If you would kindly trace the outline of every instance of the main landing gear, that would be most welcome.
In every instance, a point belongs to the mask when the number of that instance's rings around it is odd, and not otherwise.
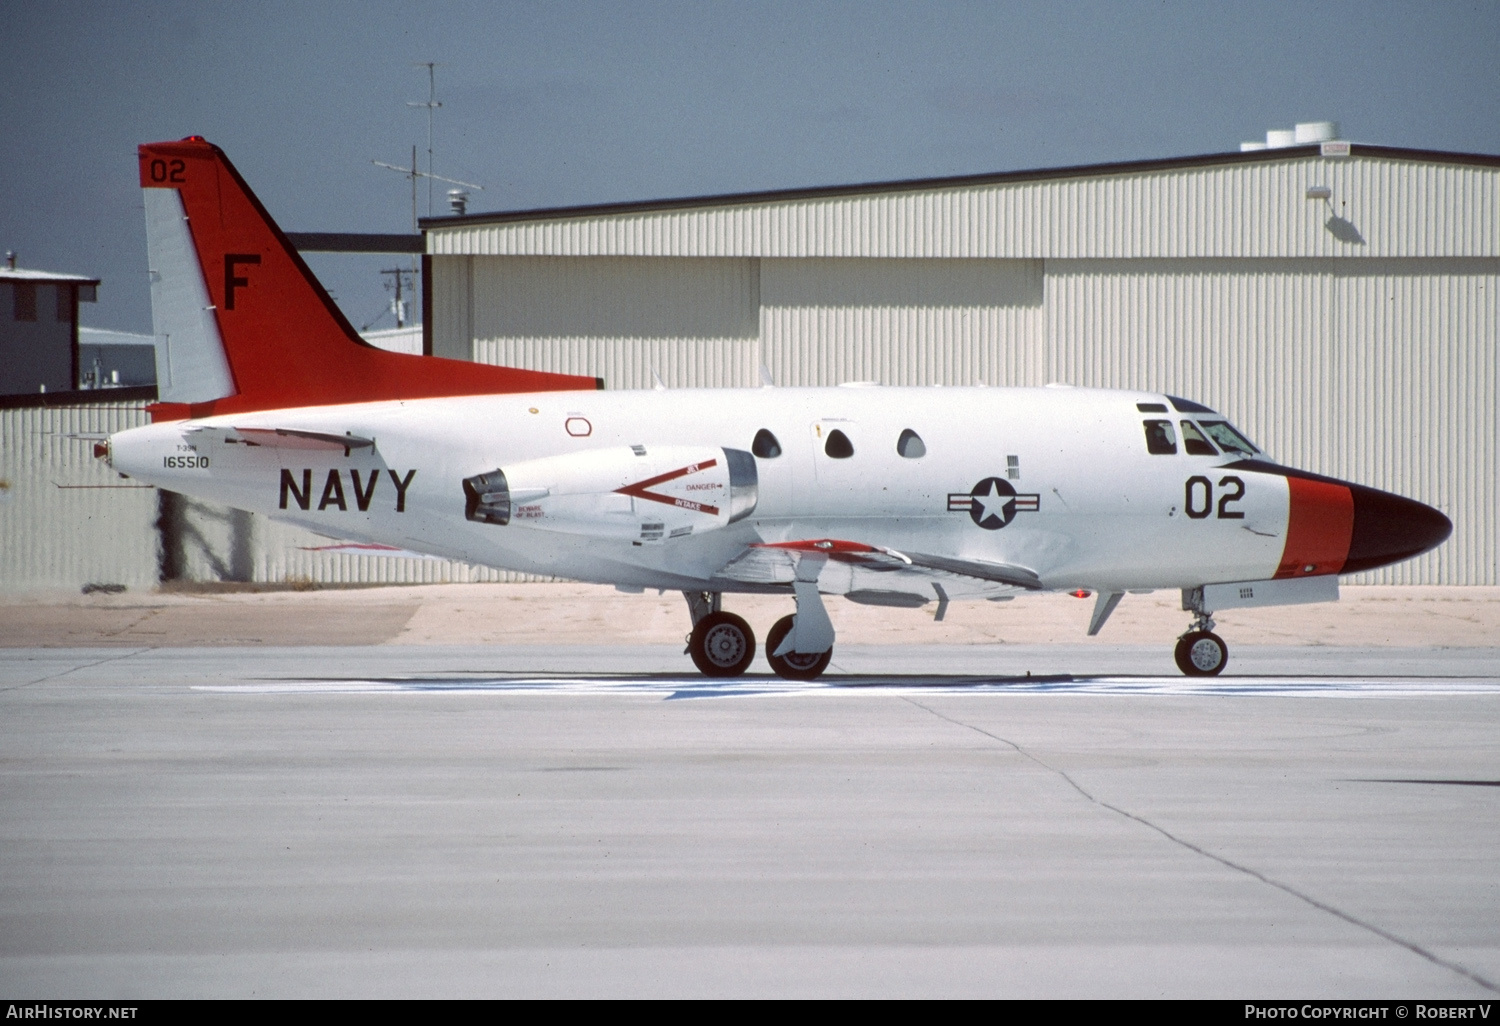
[[[1215,625],[1209,613],[1198,611],[1191,628],[1178,639],[1174,653],[1176,664],[1186,676],[1217,676],[1227,664],[1228,652],[1226,643],[1211,631]]]
[[[721,610],[722,593],[698,592],[684,592],[693,620],[693,628],[688,638],[687,652],[700,672],[710,677],[733,677],[744,673],[752,661],[756,651],[756,640],[752,630],[744,619]]]
[[[774,672],[783,678],[795,680],[812,680],[821,675],[830,663],[835,632],[814,582],[798,580],[793,586],[797,601],[797,613],[778,620],[766,637],[766,656]],[[683,592],[694,623],[686,650],[699,670],[707,676],[723,678],[737,676],[745,672],[756,654],[755,635],[744,619],[721,609],[721,592]]]
[[[788,648],[784,654],[778,654],[786,643],[789,635],[793,632],[796,618],[793,614],[782,618],[773,625],[766,638],[767,659],[775,673],[784,679],[801,680],[812,680],[821,675],[831,661],[831,647],[820,653],[802,653]]]

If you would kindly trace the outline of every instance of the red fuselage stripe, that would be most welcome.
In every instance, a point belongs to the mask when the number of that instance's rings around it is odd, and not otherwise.
[[[1354,506],[1352,493],[1346,485],[1288,476],[1289,504],[1286,543],[1275,578],[1284,578],[1338,573],[1347,561],[1353,530]]]

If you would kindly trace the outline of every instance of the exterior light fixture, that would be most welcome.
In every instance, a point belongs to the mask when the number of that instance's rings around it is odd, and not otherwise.
[[[1310,200],[1316,200],[1327,201],[1331,199],[1332,191],[1330,187],[1325,185],[1313,185],[1306,188],[1305,197]]]

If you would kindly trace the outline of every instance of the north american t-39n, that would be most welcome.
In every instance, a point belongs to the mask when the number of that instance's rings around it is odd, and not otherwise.
[[[1452,526],[1440,512],[1407,498],[1279,465],[1206,405],[1165,394],[1076,388],[908,388],[862,387],[604,391],[600,380],[386,352],[363,343],[222,152],[199,137],[140,146],[161,401],[151,407],[151,425],[117,433],[95,451],[130,479],[301,525],[321,534],[518,571],[685,594],[692,623],[688,652],[705,675],[740,675],[757,652],[752,627],[720,605],[724,593],[784,593],[796,608],[770,628],[763,645],[772,669],[786,678],[813,679],[828,665],[835,638],[824,595],[895,608],[995,599],[1049,590],[1098,595],[1088,633],[1096,634],[1127,591],[1179,588],[1192,625],[1176,642],[1176,663],[1187,675],[1219,674],[1228,658],[1211,616],[1223,608],[1336,600],[1339,576],[1411,558],[1443,542]]]

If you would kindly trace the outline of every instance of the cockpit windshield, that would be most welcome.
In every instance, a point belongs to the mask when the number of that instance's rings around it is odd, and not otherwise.
[[[1252,457],[1260,452],[1246,437],[1225,421],[1200,421],[1198,423],[1205,433],[1227,453],[1234,453]]]

